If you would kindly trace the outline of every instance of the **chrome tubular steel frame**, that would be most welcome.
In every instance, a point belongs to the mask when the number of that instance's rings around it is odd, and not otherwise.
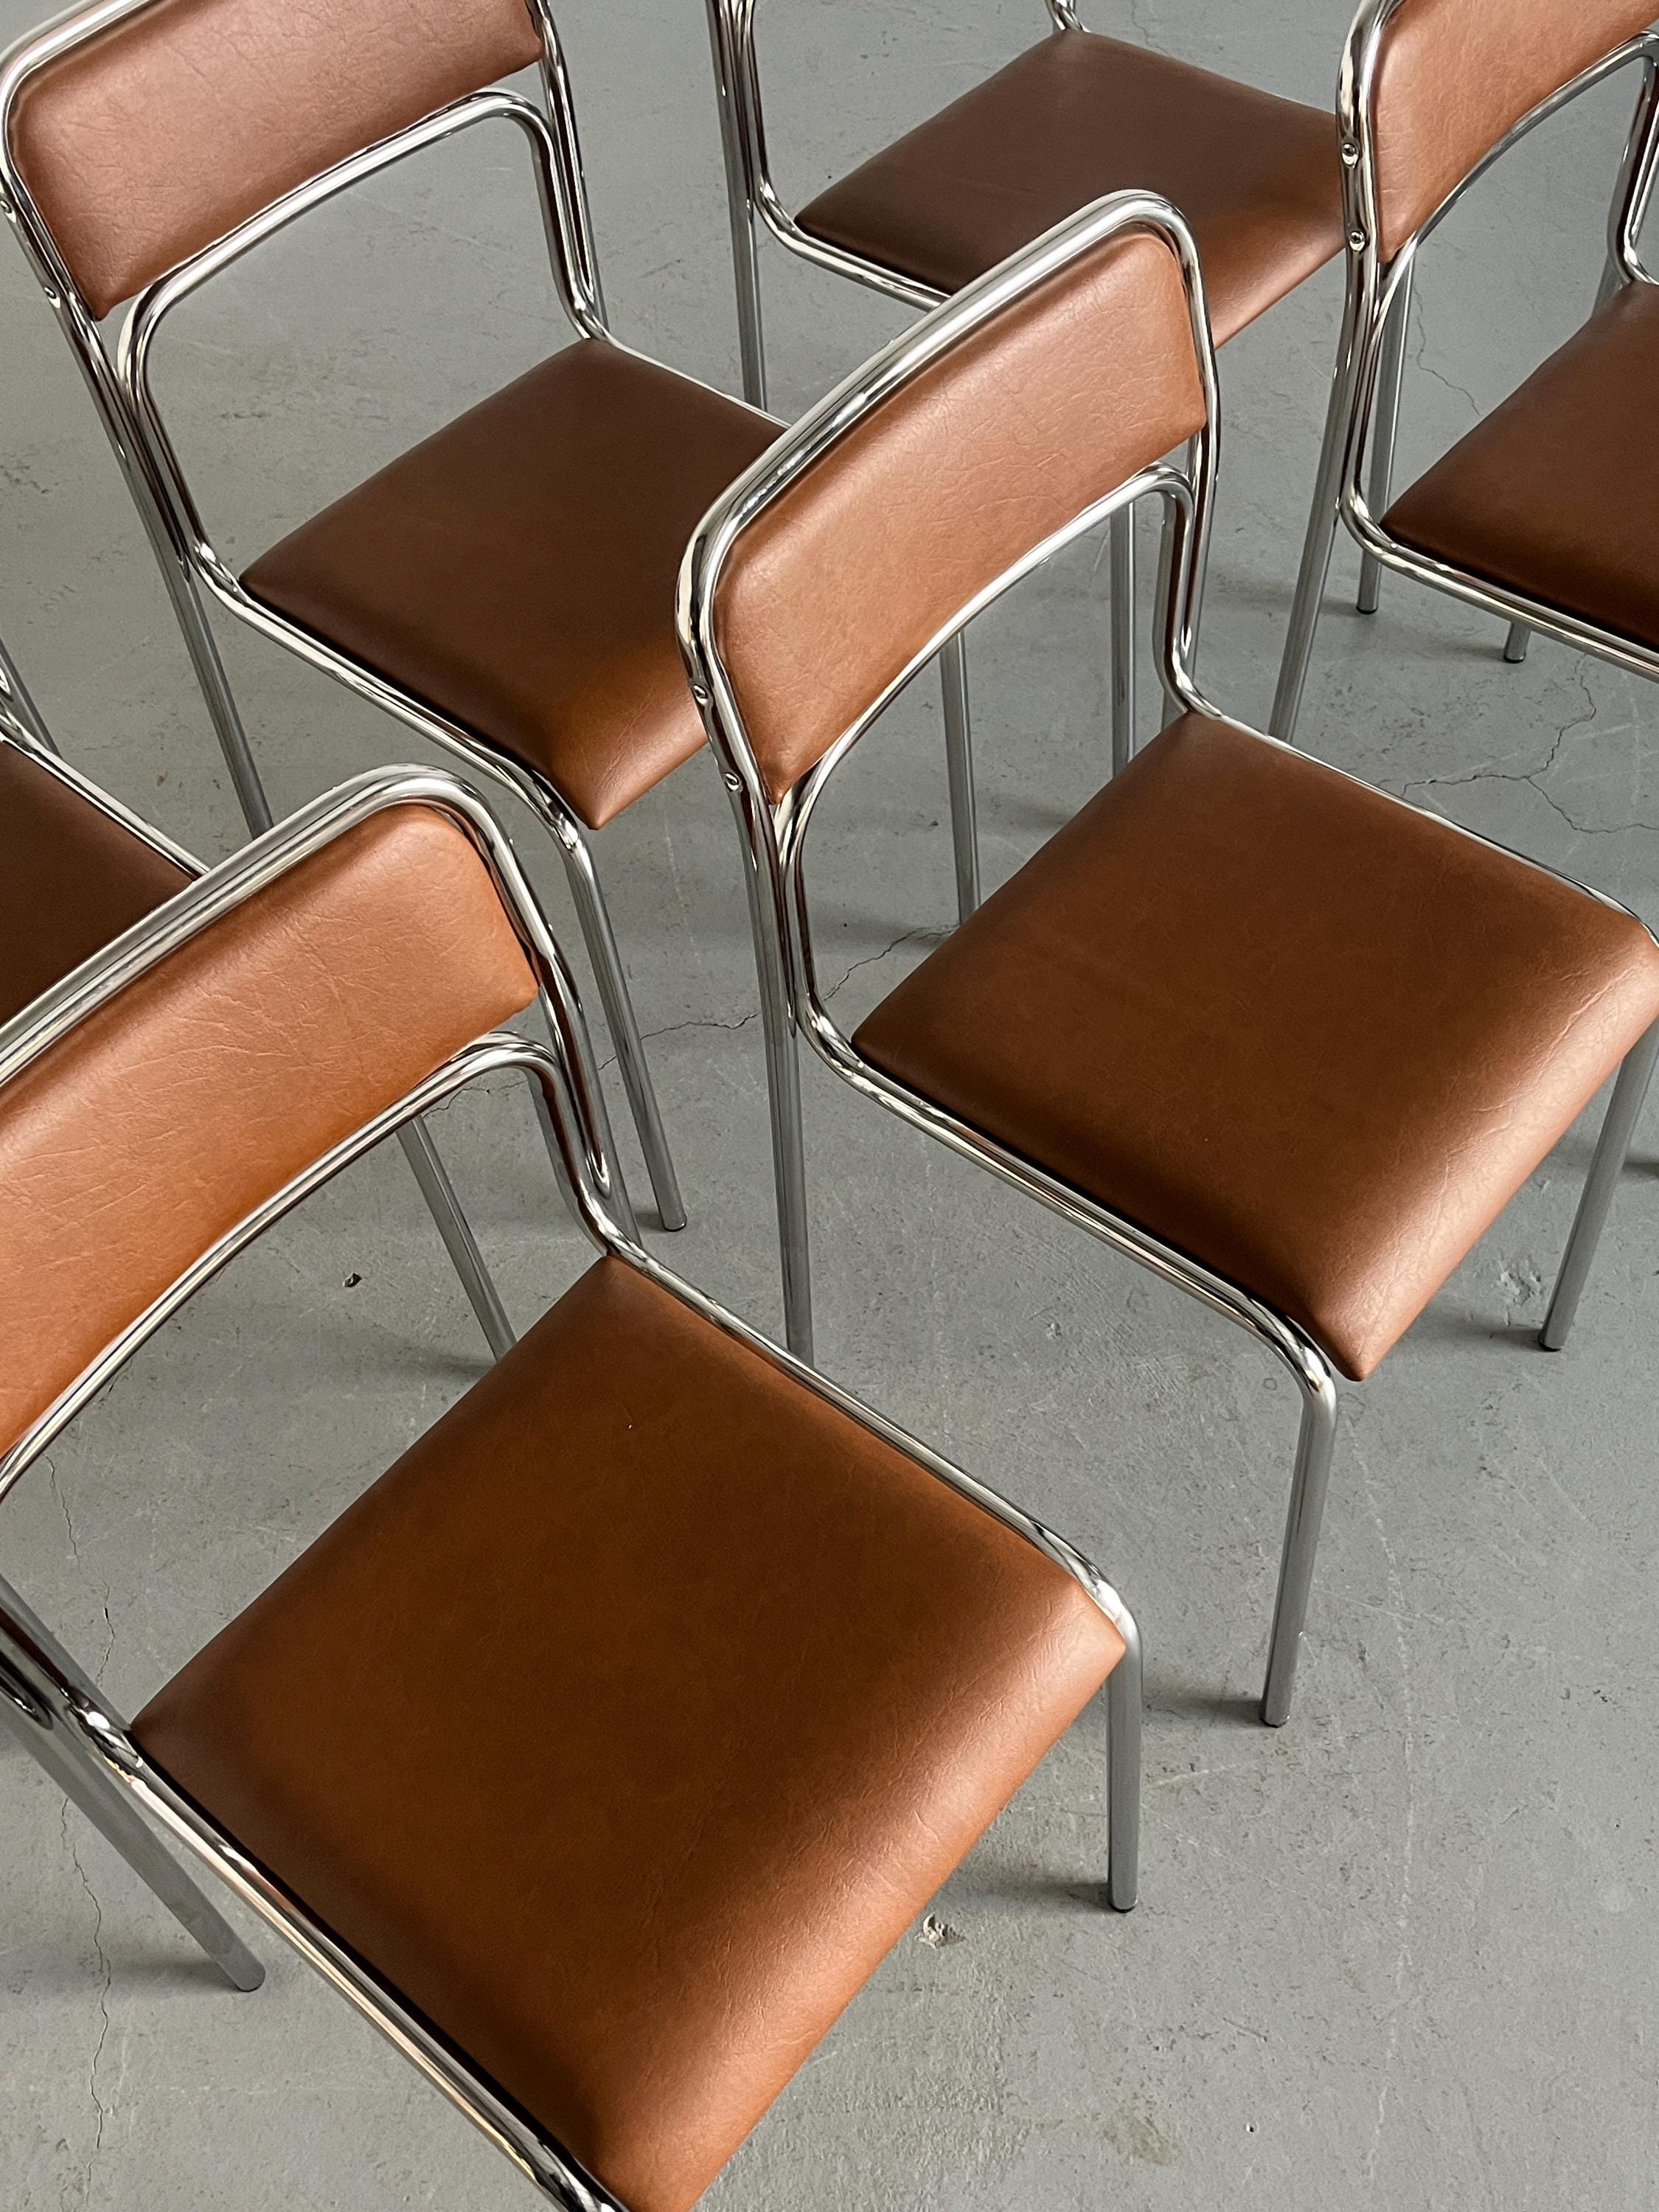
[[[912,307],[932,309],[947,295],[883,265],[810,235],[785,206],[771,179],[754,26],[757,0],[706,0],[725,166],[744,395],[753,405],[766,407],[768,386],[759,260],[759,226],[797,257]],[[963,640],[957,636],[941,654],[940,665],[959,918],[965,919],[978,902],[979,865]],[[1120,766],[1133,751],[1135,710],[1133,644],[1134,551],[1133,510],[1113,520],[1110,541],[1114,762]],[[1044,0],[1054,31],[1082,29],[1070,0]]]
[[[1460,572],[1390,538],[1380,523],[1389,496],[1407,316],[1417,250],[1475,181],[1518,141],[1569,103],[1629,64],[1642,64],[1644,79],[1609,215],[1607,264],[1597,304],[1623,283],[1651,282],[1640,259],[1636,240],[1653,190],[1659,129],[1659,33],[1644,33],[1613,50],[1533,109],[1480,161],[1389,259],[1382,255],[1373,86],[1386,27],[1403,0],[1365,0],[1351,29],[1338,87],[1338,116],[1344,180],[1347,283],[1340,341],[1310,520],[1270,727],[1282,739],[1293,738],[1339,520],[1363,548],[1360,611],[1374,609],[1379,572],[1385,566],[1480,607],[1509,625],[1504,658],[1519,661],[1533,629],[1651,677],[1659,675],[1659,654],[1539,601]]]
[[[399,1141],[493,1356],[499,1357],[514,1342],[514,1331],[470,1224],[425,1123],[416,1122],[400,1133]],[[50,767],[80,795],[192,875],[203,873],[203,863],[66,765],[3,645],[0,641],[0,741],[10,739],[43,767]]]
[[[479,798],[443,774],[397,769],[366,776],[320,799],[173,900],[0,1033],[0,1087],[153,964],[340,836],[385,808],[416,803],[441,811],[469,836],[487,865],[539,982],[551,1046],[501,1031],[481,1037],[300,1174],[224,1236],[102,1353],[0,1460],[0,1500],[61,1434],[70,1421],[172,1315],[270,1225],[388,1134],[484,1075],[517,1069],[530,1080],[566,1199],[593,1246],[625,1261],[819,1398],[912,1458],[1063,1567],[1119,1630],[1126,1653],[1108,1681],[1109,1904],[1130,1909],[1137,1891],[1142,1674],[1139,1633],[1132,1614],[1097,1571],[1060,1537],[747,1327],[658,1263],[641,1244],[622,1184],[612,1170],[603,1099],[575,986],[503,833]],[[257,1988],[264,1969],[162,1845],[155,1827],[202,1861],[394,2043],[526,2175],[568,2212],[626,2212],[565,2149],[348,1948],[149,1760],[95,1686],[8,1584],[0,1580],[0,1717],[131,1863],[239,1990]]]
[[[550,780],[379,677],[356,659],[252,599],[210,538],[152,393],[149,370],[155,337],[167,314],[263,240],[354,185],[477,124],[500,122],[518,129],[527,143],[558,299],[579,335],[611,343],[600,286],[571,90],[549,0],[525,0],[542,40],[542,108],[500,88],[465,96],[311,179],[154,282],[131,302],[112,349],[77,288],[12,155],[9,124],[20,88],[43,65],[144,3],[144,0],[105,0],[23,40],[0,66],[0,202],[70,343],[154,547],[249,828],[256,835],[270,825],[271,813],[207,617],[207,598],[514,793],[550,834],[561,854],[665,1229],[683,1227],[686,1216],[615,936],[585,827]],[[422,1190],[448,1187],[428,1139],[416,1131]]]
[[[1221,718],[1189,671],[1212,509],[1218,448],[1217,377],[1199,264],[1189,231],[1170,203],[1148,193],[1119,193],[1084,211],[938,310],[823,400],[710,512],[688,552],[680,582],[681,640],[734,806],[746,857],[773,1094],[778,1209],[791,1345],[810,1357],[811,1312],[805,1162],[799,1114],[798,1036],[803,1029],[820,1059],[854,1088],[1247,1330],[1290,1370],[1300,1394],[1300,1423],[1262,1703],[1263,1721],[1276,1727],[1288,1717],[1337,1425],[1337,1380],[1327,1356],[1291,1318],[1111,1209],[1062,1182],[867,1061],[842,1031],[819,992],[805,869],[805,842],[815,804],[831,775],[895,694],[973,617],[1064,545],[1140,498],[1158,498],[1164,509],[1167,551],[1157,642],[1159,676],[1171,708]],[[1136,227],[1161,234],[1181,259],[1206,405],[1206,424],[1190,448],[1190,472],[1162,463],[1134,477],[1039,545],[959,611],[813,769],[774,804],[759,768],[714,635],[713,611],[722,566],[742,531],[876,405],[993,315],[1115,233]],[[1561,1279],[1574,1299],[1589,1265],[1619,1162],[1659,1044],[1658,1032],[1634,1051],[1608,1123]]]
[[[9,736],[33,752],[57,755],[57,746],[3,639],[0,639],[0,735]]]

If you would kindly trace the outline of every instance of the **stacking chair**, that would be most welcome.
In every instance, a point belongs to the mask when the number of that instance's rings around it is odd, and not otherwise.
[[[201,864],[63,761],[3,643],[0,641],[0,1026],[19,1016],[33,1000],[200,875]],[[469,1223],[426,1128],[417,1122],[401,1133],[404,1148],[490,1349],[498,1356],[514,1342],[511,1326]]]
[[[1642,261],[1638,240],[1659,156],[1659,43],[1650,33],[1632,40],[1565,88],[1563,100],[1639,56],[1644,66],[1643,95],[1610,222],[1608,267],[1591,321],[1379,516],[1356,481],[1341,487],[1342,518],[1370,556],[1509,622],[1511,659],[1533,629],[1650,678],[1659,677],[1659,545],[1650,524],[1659,482],[1659,451],[1650,430],[1653,395],[1659,386],[1659,293]],[[1367,421],[1362,398],[1357,441],[1363,445]]]
[[[611,1168],[592,1056],[570,979],[503,836],[479,800],[445,775],[400,769],[361,778],[193,884],[0,1038],[0,1495],[198,1285],[388,1130],[488,1074],[522,1070],[550,1110],[568,1197],[599,1258],[520,1342],[128,1724],[15,1593],[0,1583],[0,1716],[136,1864],[240,1989],[257,1984],[259,1965],[157,1840],[184,1844],[317,1966],[568,2212],[683,2212],[941,1881],[1102,1684],[1109,1683],[1109,1901],[1133,1903],[1138,1811],[1139,1650],[1130,1614],[1070,1547],[663,1271],[640,1245]],[[541,1000],[552,1048],[496,1026]]]
[[[681,576],[682,639],[749,841],[757,923],[769,945],[769,1039],[784,1060],[802,1027],[826,1064],[860,1091],[1249,1330],[1296,1378],[1303,1412],[1262,1717],[1286,1719],[1337,1421],[1337,1376],[1365,1377],[1621,1060],[1620,1097],[1639,1093],[1659,1038],[1659,944],[1616,903],[1224,718],[1194,686],[1186,657],[1214,487],[1215,368],[1193,234],[1167,201],[1127,193],[1105,199],[939,307],[815,409],[704,520]],[[805,872],[809,830],[825,786],[887,701],[962,625],[1057,550],[1144,496],[1164,504],[1174,587],[1158,642],[1162,680],[1180,715],[847,1037],[821,994]],[[799,1125],[779,1133],[794,1171],[779,1197],[797,1302],[809,1299]],[[1606,1124],[1595,1176],[1616,1176],[1629,1121],[1622,1109]],[[1583,1212],[1566,1273],[1581,1281],[1600,1224]],[[1192,471],[1158,460],[1191,441]]]
[[[1084,28],[1073,0],[1045,0],[1050,35],[792,214],[772,182],[755,33],[756,0],[707,0],[723,137],[745,392],[757,404],[767,404],[758,251],[760,225],[793,254],[896,299],[929,307],[981,276],[1062,218],[1117,189],[1149,189],[1174,201],[1192,224],[1205,262],[1216,341],[1224,343],[1341,252],[1341,187],[1332,115]],[[1110,525],[1114,764],[1121,765],[1133,745],[1134,599],[1133,515],[1122,509]],[[959,641],[942,655],[945,709],[958,777],[971,791],[966,684]]]
[[[592,849],[592,836],[702,745],[674,642],[673,576],[692,526],[712,499],[773,440],[779,427],[753,410],[642,358],[611,338],[601,297],[569,90],[547,0],[331,0],[297,9],[244,0],[99,0],[22,41],[0,71],[0,184],[25,251],[74,349],[154,544],[251,830],[272,818],[204,610],[213,601],[514,791],[551,835],[564,863],[665,1227],[684,1224],[684,1206]],[[213,544],[150,389],[155,343],[171,311],[276,232],[391,165],[485,123],[522,136],[546,229],[556,288],[577,340],[392,464],[237,574]],[[536,70],[540,106],[493,82],[525,68]]]
[[[1559,532],[1595,538],[1605,572],[1604,499],[1632,512],[1626,445],[1644,421],[1648,388],[1633,362],[1645,305],[1636,237],[1652,190],[1656,56],[1650,0],[1511,0],[1501,8],[1443,0],[1365,0],[1352,27],[1338,90],[1346,244],[1346,297],[1322,456],[1270,727],[1285,739],[1293,737],[1339,520],[1363,548],[1361,611],[1374,609],[1379,563],[1410,574],[1509,620],[1505,659],[1518,662],[1533,627],[1631,665],[1632,641],[1607,642],[1628,621],[1617,592],[1602,604],[1576,606],[1564,577]],[[1471,185],[1524,134],[1611,75],[1639,62],[1644,81],[1610,217],[1608,265],[1591,328],[1388,513],[1409,308],[1418,251]]]

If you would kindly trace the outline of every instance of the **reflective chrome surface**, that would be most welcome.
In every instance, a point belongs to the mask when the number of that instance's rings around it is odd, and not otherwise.
[[[416,1122],[399,1133],[399,1141],[492,1354],[499,1358],[514,1343],[514,1336],[497,1290],[431,1134],[423,1123]],[[202,873],[202,863],[61,761],[46,727],[0,643],[0,741],[14,741],[86,800],[193,876]]]
[[[1339,1414],[1335,1377],[1327,1358],[1296,1323],[1254,1295],[1056,1178],[866,1060],[841,1030],[819,991],[803,857],[814,805],[836,769],[899,690],[976,614],[1065,544],[1103,520],[1129,514],[1137,499],[1158,499],[1165,512],[1166,548],[1156,632],[1158,671],[1169,710],[1219,714],[1194,684],[1189,660],[1199,623],[1217,467],[1218,409],[1215,362],[1196,250],[1182,219],[1168,203],[1149,193],[1122,193],[1097,203],[938,309],[822,401],[709,512],[689,550],[679,582],[681,641],[743,835],[757,937],[769,1054],[790,1072],[802,1030],[821,1058],[850,1085],[1252,1333],[1294,1376],[1301,1401],[1298,1437],[1262,1706],[1263,1721],[1276,1727],[1288,1717]],[[1137,227],[1165,238],[1181,261],[1207,420],[1179,469],[1164,463],[1145,471],[1073,519],[958,611],[809,772],[775,805],[769,801],[714,635],[713,611],[722,565],[739,536],[799,477],[894,391],[1027,291],[1115,234]],[[791,1346],[810,1357],[811,1316],[805,1172],[797,1087],[774,1089],[779,1218]],[[1395,266],[1397,286],[1411,264],[1405,256]]]
[[[1609,269],[1615,282],[1649,282],[1636,242],[1659,161],[1659,34],[1644,33],[1595,63],[1525,115],[1459,183],[1389,260],[1381,251],[1375,87],[1384,31],[1402,0],[1365,0],[1351,28],[1338,86],[1338,128],[1343,162],[1347,285],[1337,359],[1304,548],[1270,724],[1275,736],[1293,737],[1337,528],[1344,523],[1363,549],[1362,609],[1381,568],[1392,568],[1492,613],[1507,625],[1505,659],[1522,660],[1532,629],[1648,675],[1659,674],[1659,654],[1566,612],[1468,574],[1392,538],[1379,520],[1389,486],[1401,372],[1398,353],[1417,251],[1476,181],[1514,145],[1562,108],[1626,66],[1641,64],[1644,78],[1608,222]],[[1374,448],[1370,482],[1365,481],[1367,447]]]
[[[210,540],[153,394],[149,372],[156,337],[167,314],[203,285],[293,222],[391,165],[435,147],[476,124],[506,124],[526,143],[558,299],[578,334],[610,343],[568,77],[548,0],[526,0],[543,40],[542,107],[499,88],[471,94],[320,173],[168,271],[131,301],[113,342],[88,311],[11,155],[9,122],[21,88],[39,68],[130,13],[145,0],[105,0],[27,37],[0,63],[0,202],[70,343],[152,543],[250,830],[270,828],[272,816],[207,617],[208,599],[524,797],[557,842],[596,973],[664,1229],[683,1227],[686,1215],[627,984],[585,829],[550,781],[252,599]],[[470,1232],[429,1140],[418,1129],[410,1134],[411,1158],[423,1190],[441,1195],[438,1220],[459,1267],[467,1267]],[[492,1341],[506,1321],[479,1313]]]
[[[945,295],[869,258],[848,252],[805,232],[781,201],[770,176],[755,29],[756,0],[706,0],[724,160],[744,394],[753,405],[766,405],[767,380],[758,248],[761,226],[791,253],[884,295],[923,308],[939,305]],[[978,867],[975,806],[969,752],[964,641],[957,640],[941,662],[958,912],[963,919],[976,902]],[[1126,532],[1115,529],[1112,538],[1114,757],[1126,760],[1133,749],[1133,681],[1132,620],[1125,629],[1120,611],[1133,599],[1133,553]],[[1069,0],[1045,0],[1054,29],[1082,29]],[[1116,653],[1121,635],[1126,642],[1121,664]]]
[[[0,1460],[0,1499],[42,1455],[70,1420],[185,1301],[269,1227],[368,1149],[481,1077],[514,1068],[526,1074],[542,1106],[560,1183],[594,1246],[626,1261],[822,1400],[912,1458],[1064,1568],[1120,1631],[1126,1655],[1109,1682],[1108,1901],[1121,1911],[1135,1903],[1138,1860],[1141,1686],[1139,1637],[1132,1615],[1096,1570],[1060,1538],[667,1272],[642,1247],[610,1158],[610,1138],[582,1012],[570,975],[505,836],[480,799],[444,774],[397,769],[366,776],[319,800],[191,887],[0,1031],[0,1086],[163,958],[348,830],[388,807],[414,804],[437,808],[468,835],[487,865],[538,981],[550,1044],[497,1032],[465,1046],[402,1098],[312,1164],[225,1234],[103,1352]],[[337,1943],[307,1910],[143,1756],[120,1718],[16,1594],[0,1582],[0,1717],[83,1808],[240,1990],[256,1987],[260,1965],[164,1850],[141,1811],[214,1871],[382,2032],[565,2212],[626,2212],[531,2116],[508,2103],[360,1960]]]

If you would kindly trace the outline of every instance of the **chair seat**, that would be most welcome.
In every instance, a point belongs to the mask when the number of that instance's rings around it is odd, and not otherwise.
[[[257,1601],[189,1663],[134,1723],[137,1741],[216,1820],[635,2212],[683,2212],[1122,1653],[1117,1633],[1073,1577],[1014,1532],[626,1264],[607,1257]]]
[[[1635,283],[1614,296],[1586,325],[1395,502],[1383,520],[1390,534],[1436,558],[1659,651],[1659,428],[1652,404],[1659,380],[1659,289]]]
[[[809,234],[945,294],[956,292],[1068,216],[1109,191],[1139,187],[1167,195],[1189,221],[1200,251],[1215,339],[1222,343],[1313,273],[1343,247],[1340,173],[1334,117],[1144,49],[1093,33],[1068,31],[1049,37],[828,189],[802,210],[798,222]]]
[[[185,871],[15,744],[0,740],[0,1025],[5,1023],[192,880]]]
[[[1659,945],[1633,917],[1530,864],[1235,725],[1191,715],[1175,723],[876,1009],[854,1039],[868,1060],[994,1139],[1291,1316],[1353,1378],[1373,1369],[1659,1012]]]
[[[678,651],[674,595],[684,549],[708,506],[777,437],[779,426],[749,408],[614,345],[584,340],[556,355],[411,450],[259,557],[243,578],[251,594],[484,739],[544,774],[589,827],[601,827],[699,750],[704,732]]]

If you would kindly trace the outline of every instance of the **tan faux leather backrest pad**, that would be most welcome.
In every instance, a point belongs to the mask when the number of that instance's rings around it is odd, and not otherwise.
[[[960,608],[1053,533],[1202,427],[1206,407],[1180,265],[1161,237],[1123,232],[967,337],[876,409],[759,515],[732,545],[717,586],[713,629],[762,772],[775,799],[813,766]]]
[[[1382,252],[1391,257],[1460,182],[1524,115],[1589,65],[1652,23],[1659,0],[1406,0],[1383,31],[1373,91]]]
[[[304,180],[450,101],[535,62],[542,49],[525,0],[155,0],[42,68],[21,88],[10,126],[13,154],[64,261],[98,317]]]
[[[470,1042],[527,1006],[536,985],[485,867],[465,834],[433,810],[406,805],[369,819],[168,956],[0,1089],[0,1451],[8,1448],[105,1347],[227,1231],[310,1164]]]

